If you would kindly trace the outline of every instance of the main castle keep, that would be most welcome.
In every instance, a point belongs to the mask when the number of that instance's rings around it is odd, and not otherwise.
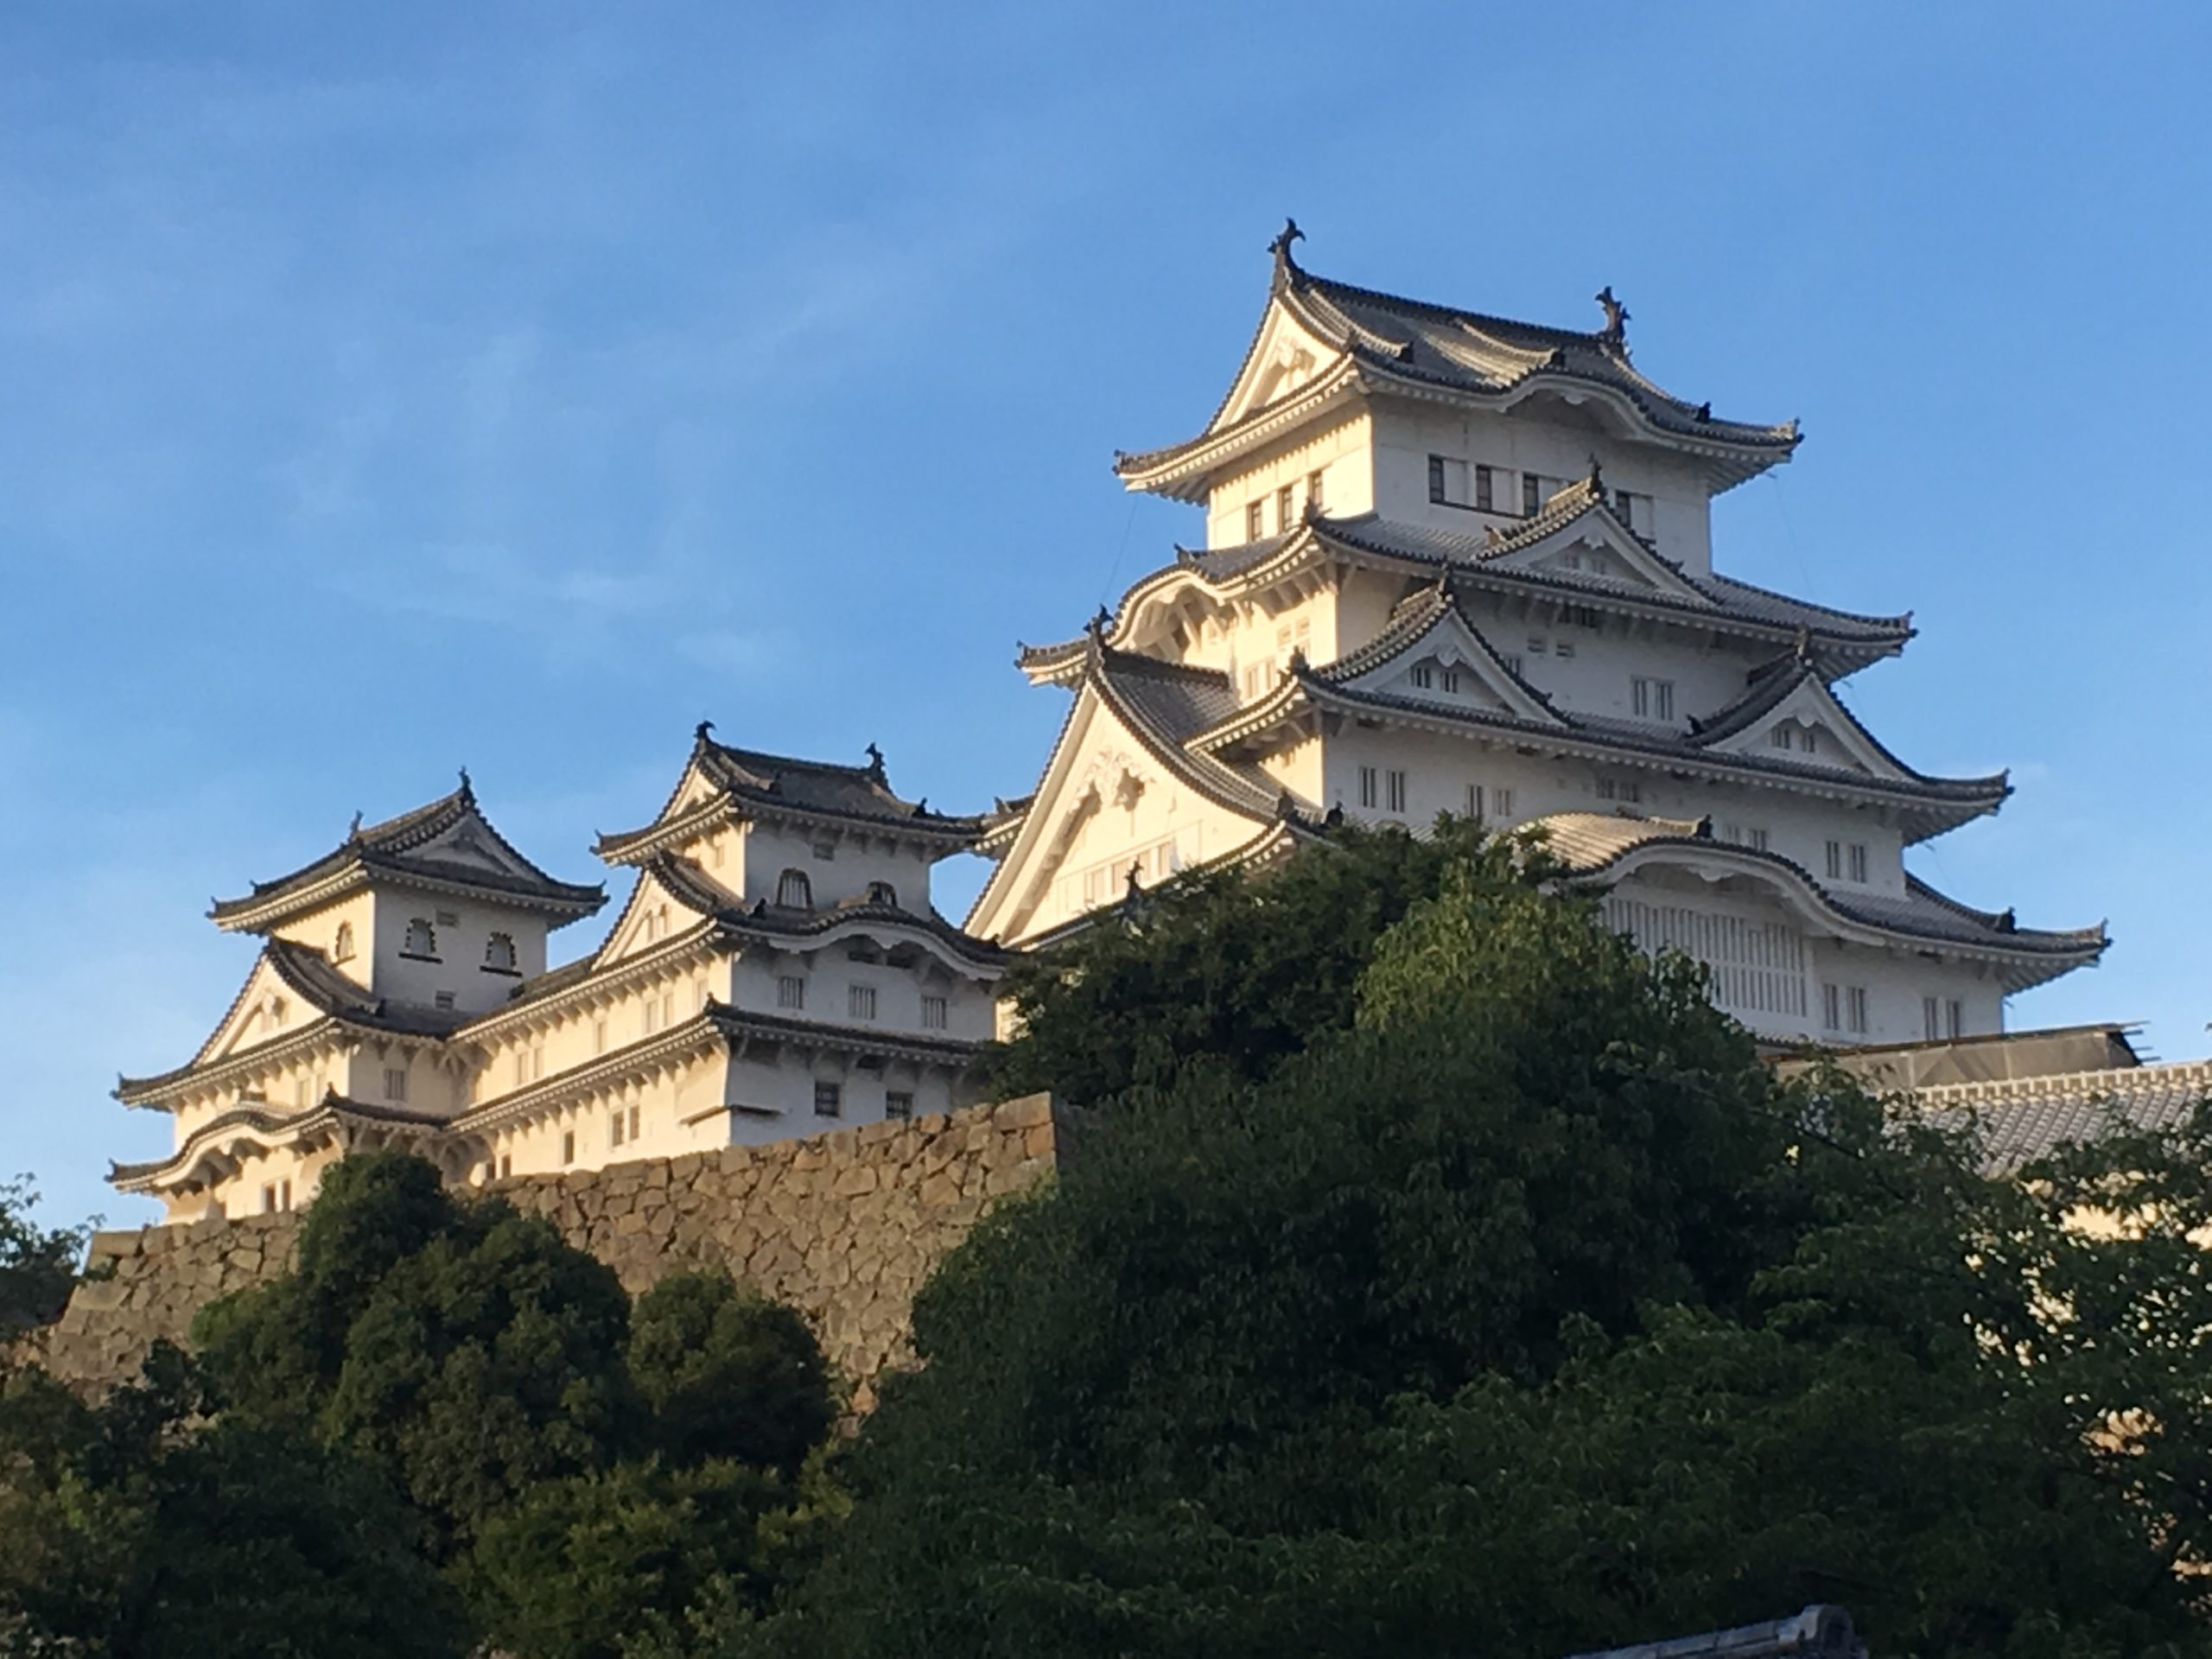
[[[386,823],[355,827],[330,853],[210,912],[263,944],[230,1011],[187,1065],[119,1084],[118,1098],[172,1116],[170,1154],[115,1168],[118,1186],[162,1198],[173,1220],[286,1210],[305,1201],[327,1162],[359,1144],[413,1144],[461,1183],[543,1176],[944,1112],[969,1102],[977,1048],[994,1032],[995,986],[1014,951],[1049,947],[1128,892],[1200,867],[1265,863],[1343,817],[1421,830],[1445,811],[1541,833],[1623,932],[1701,962],[1717,1004],[1771,1042],[1859,1047],[1984,1039],[2003,1031],[2006,996],[2098,959],[2104,930],[2042,931],[1948,899],[1905,871],[1904,851],[2001,805],[2006,779],[1931,777],[1891,753],[1838,698],[1838,683],[1910,640],[1910,617],[1858,615],[1749,585],[1715,569],[1711,499],[1792,457],[1797,427],[1735,421],[1665,392],[1633,366],[1624,310],[1606,289],[1595,332],[1522,323],[1344,284],[1304,270],[1291,225],[1277,240],[1261,321],[1224,398],[1195,438],[1116,460],[1123,485],[1204,507],[1205,532],[1065,642],[1020,653],[1029,679],[1071,692],[1071,709],[1032,791],[975,817],[937,813],[893,791],[880,756],[839,766],[726,746],[704,725],[658,814],[594,849],[631,883],[615,922],[588,953],[549,969],[550,934],[601,910],[606,892],[552,879],[498,834],[468,786]],[[931,866],[971,849],[997,865],[963,926],[931,907]]]

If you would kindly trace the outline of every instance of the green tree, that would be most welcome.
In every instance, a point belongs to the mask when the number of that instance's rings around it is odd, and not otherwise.
[[[230,1421],[192,1427],[203,1405],[192,1365],[175,1349],[157,1346],[140,1380],[116,1389],[98,1408],[85,1406],[36,1370],[11,1377],[0,1402],[0,1653],[112,1655],[151,1659],[457,1659],[467,1648],[457,1598],[417,1551],[418,1520],[373,1465],[277,1426]]]
[[[1031,1082],[1064,1062],[1107,1109],[1053,1190],[1001,1209],[938,1273],[916,1310],[923,1370],[889,1390],[849,1460],[853,1516],[791,1610],[766,1624],[706,1621],[692,1650],[754,1654],[1549,1654],[1756,1618],[1821,1599],[1848,1602],[1882,1652],[2004,1656],[2201,1653],[2208,1633],[2173,1563],[2208,1557],[2202,1344],[2212,1302],[2190,1228],[2205,1225],[2206,1141],[2105,1147],[2043,1172],[2037,1187],[1983,1179],[1969,1139],[1891,1119],[1835,1077],[1782,1084],[1705,998],[1688,963],[1647,962],[1600,925],[1589,902],[1544,897],[1516,849],[1464,850],[1363,958],[1302,982],[1357,987],[1302,1052],[1290,1025],[1224,1064],[1181,1063],[1240,1002],[1288,1007],[1226,961],[1198,966],[1178,912],[1096,947],[1126,1003],[1084,972],[1033,990]],[[2095,1238],[2065,1224],[2088,1202],[2163,1205],[2155,1225]],[[1331,915],[1230,920],[1230,937],[1322,939]],[[1280,908],[1284,887],[1207,891],[1195,906]],[[1298,889],[1317,907],[1364,879],[1338,874]],[[1322,858],[1407,857],[1382,836]]]
[[[1357,985],[1380,936],[1419,901],[1435,894],[1446,871],[1476,853],[1484,842],[1478,825],[1446,817],[1429,839],[1344,823],[1330,831],[1334,856],[1299,858],[1258,878],[1234,869],[1198,874],[1144,897],[1134,915],[1105,920],[1060,950],[1016,966],[999,988],[1014,1006],[1021,1037],[992,1054],[992,1083],[1001,1096],[1050,1089],[1069,1103],[1090,1106],[1140,1087],[1165,1087],[1195,1066],[1222,1069],[1236,1078],[1257,1079],[1320,1034],[1351,1024]]]
[[[0,1182],[0,1359],[10,1339],[27,1328],[48,1324],[60,1314],[76,1282],[78,1267],[91,1230],[89,1225],[47,1230],[36,1224],[30,1214],[39,1198],[28,1175]]]
[[[348,1158],[331,1171],[302,1224],[296,1272],[209,1306],[193,1328],[219,1403],[230,1414],[255,1422],[292,1424],[330,1446],[369,1458],[385,1469],[426,1517],[435,1556],[449,1559],[486,1522],[537,1484],[603,1468],[614,1459],[626,1429],[628,1301],[610,1269],[562,1241],[550,1224],[494,1200],[461,1204],[445,1193],[429,1165],[394,1153]]]
[[[652,1448],[673,1468],[719,1459],[767,1468],[791,1478],[831,1427],[837,1411],[828,1364],[810,1330],[795,1311],[737,1284],[727,1273],[699,1271],[664,1278],[639,1298],[632,1313],[629,1353],[630,1374],[650,1412]]]

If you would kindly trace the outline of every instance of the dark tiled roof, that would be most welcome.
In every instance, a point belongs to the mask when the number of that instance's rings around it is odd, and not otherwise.
[[[1262,821],[1278,815],[1286,795],[1282,786],[1255,765],[1225,760],[1186,747],[1187,740],[1236,712],[1236,697],[1225,674],[1162,664],[1155,659],[1103,646],[1093,634],[1088,678],[1150,753],[1173,773],[1216,803]]]
[[[2109,1131],[2164,1131],[2180,1128],[2200,1104],[2212,1100],[2212,1063],[2201,1060],[1922,1087],[1912,1095],[1919,1107],[1941,1119],[1971,1122],[1980,1133],[1985,1160],[1993,1172],[2008,1172],[2055,1152],[2064,1143],[2089,1141]]]
[[[707,1017],[725,1033],[830,1044],[838,1048],[859,1052],[937,1060],[957,1066],[972,1061],[980,1045],[959,1039],[901,1033],[876,1027],[839,1025],[741,1009],[727,1003],[709,1002]]]
[[[400,1107],[353,1100],[333,1092],[315,1106],[288,1113],[261,1105],[245,1105],[226,1111],[203,1123],[166,1158],[131,1163],[111,1162],[107,1179],[112,1185],[142,1189],[187,1166],[211,1141],[245,1131],[270,1144],[334,1125],[359,1123],[396,1128],[433,1129],[443,1128],[448,1120]]]
[[[214,902],[208,914],[219,924],[246,925],[289,898],[307,893],[352,870],[484,892],[579,917],[597,911],[607,897],[601,886],[563,883],[537,868],[505,841],[483,815],[465,775],[460,788],[444,798],[378,823],[353,829],[344,842],[323,857],[273,880],[255,882],[246,897]],[[432,843],[470,819],[521,868],[511,873],[440,857]]]
[[[1849,1615],[1839,1605],[1815,1604],[1788,1618],[1575,1656],[1573,1659],[1866,1659],[1866,1649],[1857,1637]]]
[[[997,944],[967,934],[937,912],[917,912],[893,902],[857,899],[816,909],[771,904],[764,899],[745,906],[687,859],[658,852],[640,867],[690,908],[714,919],[726,931],[767,939],[794,940],[815,937],[850,922],[873,922],[929,936],[944,944],[956,954],[984,967],[1003,964],[1011,954]]]
[[[374,996],[334,967],[319,950],[296,942],[272,938],[265,943],[259,959],[324,1020],[357,1028],[396,1035],[443,1039],[475,1015]],[[213,1063],[202,1058],[165,1072],[142,1077],[118,1077],[114,1096],[126,1103],[144,1103],[198,1077],[232,1065],[258,1065],[282,1045],[296,1042],[320,1027],[314,1021],[279,1038]]]
[[[2081,930],[2049,931],[2019,928],[2009,915],[1974,911],[1909,875],[1904,896],[1843,892],[1827,887],[1801,865],[1777,853],[1713,840],[1704,823],[1620,813],[1563,812],[1531,821],[1544,830],[1548,846],[1573,869],[1586,875],[1601,874],[1630,853],[1645,846],[1671,843],[1763,865],[1793,876],[1840,918],[1878,930],[1938,942],[2077,963],[2101,955],[2107,941],[2103,925]]]
[[[696,735],[692,759],[724,798],[745,811],[843,821],[874,827],[891,827],[956,846],[972,841],[985,827],[982,817],[934,813],[924,801],[907,801],[893,792],[879,756],[864,766],[849,766],[786,757],[723,745],[709,738],[703,725]],[[671,823],[690,822],[695,812],[671,815],[674,794],[653,823],[638,830],[599,836],[594,849],[601,857],[619,861],[641,855],[663,840]]]
[[[1566,380],[1604,388],[1624,399],[1653,429],[1713,456],[1736,455],[1728,482],[1747,477],[1792,453],[1800,438],[1796,422],[1775,426],[1714,419],[1708,405],[1691,404],[1662,390],[1633,366],[1623,332],[1566,330],[1425,302],[1313,276],[1289,260],[1278,259],[1271,293],[1310,333],[1342,350],[1336,372],[1324,372],[1300,391],[1228,423],[1226,397],[1198,439],[1117,458],[1116,471],[1126,478],[1171,465],[1211,442],[1267,424],[1305,395],[1321,395],[1340,387],[1347,362],[1368,378],[1495,400],[1538,379]],[[1246,361],[1262,335],[1256,332]]]

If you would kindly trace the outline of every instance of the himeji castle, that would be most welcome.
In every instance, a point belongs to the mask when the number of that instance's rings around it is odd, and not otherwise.
[[[961,933],[931,906],[931,867],[977,839],[979,821],[935,813],[893,792],[879,753],[857,767],[788,759],[722,746],[702,723],[677,785],[650,824],[597,841],[601,859],[635,871],[628,900],[597,948],[548,971],[549,935],[601,910],[605,890],[554,880],[493,829],[469,785],[404,816],[352,830],[331,853],[209,912],[218,927],[264,941],[233,1003],[188,1064],[156,1076],[121,1078],[117,1098],[171,1116],[175,1147],[167,1157],[113,1168],[115,1185],[164,1200],[171,1220],[287,1210],[307,1201],[326,1165],[355,1147],[400,1144],[429,1156],[456,1184],[600,1166],[946,1110],[960,1103],[978,1043],[990,1035],[1003,950]]]
[[[1929,776],[1894,754],[1838,699],[1837,684],[1913,638],[1908,615],[1859,615],[1758,588],[1715,570],[1709,526],[1713,498],[1792,457],[1798,428],[1737,421],[1663,391],[1632,365],[1624,308],[1606,288],[1594,333],[1523,323],[1347,285],[1301,268],[1294,222],[1272,244],[1273,273],[1259,326],[1217,410],[1191,440],[1117,458],[1123,485],[1204,508],[1205,543],[1143,578],[1075,638],[1019,656],[1032,682],[1069,689],[1074,701],[1033,794],[1001,805],[981,845],[999,861],[966,926],[1012,946],[1050,942],[1126,891],[1192,868],[1273,858],[1336,815],[1422,830],[1445,811],[1537,831],[1580,876],[1604,885],[1606,917],[1648,948],[1679,948],[1706,965],[1716,1002],[1764,1038],[1857,1046],[1972,1037],[2002,1030],[2005,996],[2098,959],[2104,930],[2041,931],[1944,896],[1905,869],[1905,851],[2001,805],[2006,778]]]
[[[1125,486],[1204,506],[1206,533],[1065,643],[1020,652],[1028,677],[1073,695],[1034,791],[981,816],[942,815],[892,791],[880,753],[849,766],[728,747],[705,724],[658,814],[594,849],[632,880],[626,903],[594,949],[549,969],[550,936],[602,910],[606,890],[555,880],[499,835],[468,785],[404,816],[351,829],[334,850],[211,911],[217,926],[263,941],[241,989],[195,1056],[172,1071],[120,1080],[117,1097],[172,1119],[172,1151],[112,1171],[120,1189],[162,1199],[172,1220],[293,1208],[351,1147],[406,1144],[466,1185],[789,1137],[966,1104],[1009,960],[1078,931],[1129,892],[1205,866],[1266,864],[1344,817],[1423,831],[1446,811],[1542,836],[1574,880],[1599,885],[1609,921],[1649,949],[1678,948],[1703,963],[1717,1004],[1777,1045],[1841,1046],[1984,1104],[2024,1061],[2001,1045],[2006,996],[2098,959],[2104,930],[2040,931],[1945,897],[1905,870],[1905,850],[2001,805],[2006,779],[1932,777],[1893,755],[1838,699],[1837,683],[1905,646],[1910,618],[1855,614],[1764,590],[1714,570],[1711,499],[1793,455],[1797,428],[1738,422],[1667,394],[1632,366],[1624,309],[1607,288],[1594,333],[1514,322],[1327,281],[1300,266],[1294,224],[1278,239],[1261,323],[1224,399],[1196,438],[1117,460]],[[2044,1106],[2130,1091],[2163,1112],[2171,1080],[2101,1039],[2068,1045]],[[963,928],[932,908],[932,867],[970,849],[996,863]],[[1921,1043],[1945,1050],[1907,1063],[1878,1052]]]

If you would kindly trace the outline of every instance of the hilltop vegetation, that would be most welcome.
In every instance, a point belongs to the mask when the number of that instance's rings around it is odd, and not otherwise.
[[[207,1313],[197,1363],[161,1354],[143,1382],[91,1413],[24,1376],[7,1394],[0,1534],[37,1541],[25,1567],[0,1566],[0,1611],[98,1652],[457,1654],[486,1637],[524,1659],[973,1656],[1553,1655],[1841,1600],[1883,1656],[2179,1656],[2212,1649],[2187,1566],[2212,1557],[2211,1283],[2193,1236],[2212,1224],[2212,1125],[2069,1152],[2018,1181],[1985,1179],[1969,1136],[1891,1119],[1838,1077],[1779,1081],[1680,962],[1651,963],[1544,884],[1541,858],[1447,823],[1432,842],[1357,831],[1256,883],[1220,875],[1160,895],[1016,982],[1025,1034],[995,1060],[1006,1088],[1049,1087],[1088,1109],[1078,1154],[1049,1189],[1001,1207],[945,1262],[916,1306],[922,1370],[895,1380],[855,1440],[824,1438],[836,1405],[798,1321],[716,1281],[676,1279],[631,1306],[605,1271],[499,1205],[457,1205],[419,1167],[385,1159],[345,1166],[308,1215],[296,1275]],[[2068,1227],[2088,1207],[2139,1218],[2123,1230]]]

